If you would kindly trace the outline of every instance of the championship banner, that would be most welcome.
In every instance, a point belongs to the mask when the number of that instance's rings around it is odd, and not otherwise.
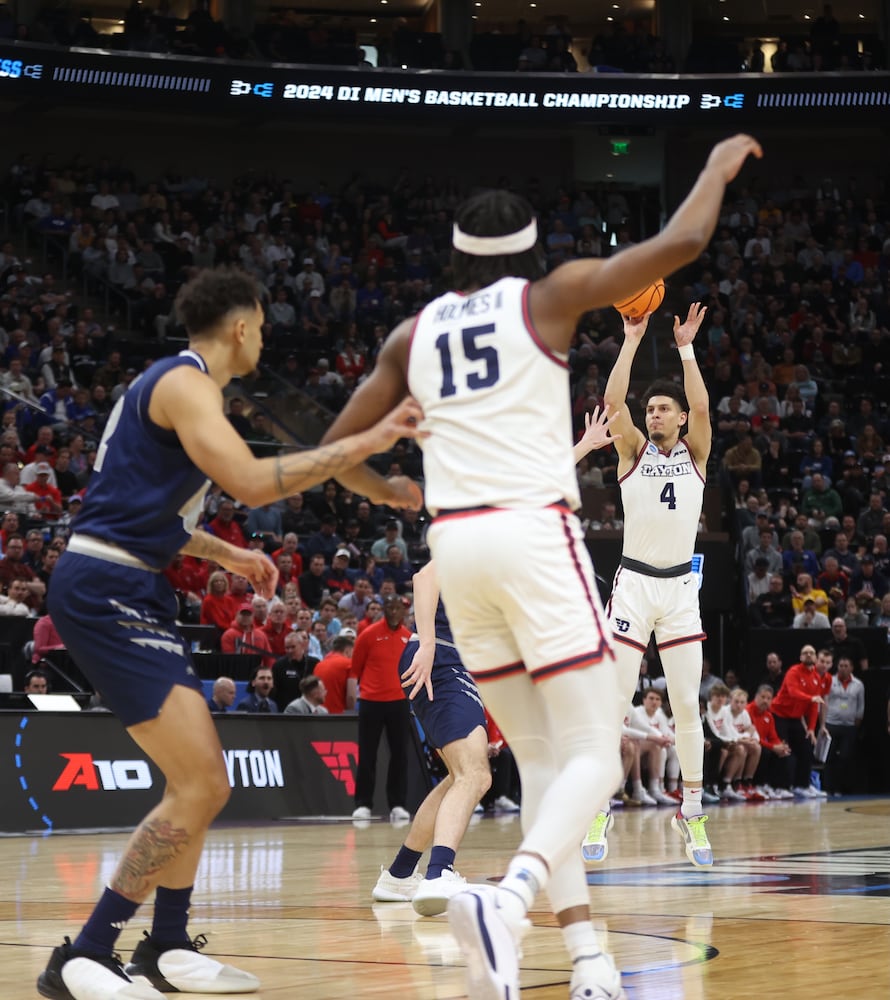
[[[38,99],[52,103],[212,115],[258,116],[271,120],[312,118],[398,121],[421,119],[426,123],[499,120],[544,126],[581,122],[650,127],[712,126],[729,129],[786,124],[791,114],[795,126],[882,125],[890,107],[890,73],[685,75],[463,73],[417,70],[329,68],[180,57],[7,43],[0,45],[0,100],[25,101]]]

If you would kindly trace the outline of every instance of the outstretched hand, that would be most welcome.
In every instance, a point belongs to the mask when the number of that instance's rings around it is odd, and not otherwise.
[[[681,324],[679,316],[674,316],[673,332],[677,346],[681,347],[692,343],[696,336],[703,321],[707,308],[703,303],[693,302],[690,306],[685,322]]]
[[[642,340],[647,328],[651,313],[648,313],[638,317],[634,317],[626,315],[622,315],[625,339],[638,341]]]
[[[593,413],[585,413],[585,430],[578,444],[586,446],[587,452],[605,447],[622,437],[622,434],[610,435],[609,428],[612,422],[618,418],[620,411],[616,410],[615,414],[609,415],[610,405],[605,403],[601,414],[598,406],[594,408]]]
[[[762,158],[763,152],[759,142],[747,134],[738,134],[717,144],[713,149],[708,159],[707,167],[718,169],[725,184],[730,183],[737,175],[748,156],[751,155],[758,159]]]

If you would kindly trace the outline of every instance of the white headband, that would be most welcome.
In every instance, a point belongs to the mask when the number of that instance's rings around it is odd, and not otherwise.
[[[455,222],[453,226],[452,242],[455,249],[465,253],[477,256],[495,256],[515,254],[531,249],[537,243],[537,224],[534,216],[527,226],[515,232],[496,236],[475,236],[462,232]]]

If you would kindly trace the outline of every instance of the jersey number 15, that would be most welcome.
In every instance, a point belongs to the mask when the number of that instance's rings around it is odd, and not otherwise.
[[[490,387],[499,380],[499,361],[496,348],[491,345],[481,345],[477,343],[479,338],[495,332],[495,324],[488,323],[482,325],[465,328],[461,331],[461,340],[463,355],[467,361],[481,363],[480,369],[468,371],[465,376],[467,389],[474,390]],[[440,355],[442,370],[442,382],[439,395],[444,398],[456,395],[458,388],[456,384],[450,339],[450,334],[446,332],[441,334],[436,340],[435,345]]]

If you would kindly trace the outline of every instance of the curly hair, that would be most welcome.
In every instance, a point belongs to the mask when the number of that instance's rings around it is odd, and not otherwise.
[[[174,303],[176,314],[184,325],[189,336],[198,337],[209,334],[231,311],[239,309],[253,310],[260,300],[260,291],[256,282],[249,274],[232,268],[222,267],[203,270],[179,290]]]
[[[487,190],[468,199],[456,210],[455,221],[462,232],[475,236],[498,236],[513,233],[527,226],[534,216],[533,207],[523,198],[505,190]],[[483,288],[504,277],[513,276],[535,280],[544,276],[546,270],[544,256],[539,243],[530,249],[519,253],[488,257],[469,254],[453,249],[451,256],[455,287],[462,290],[476,287]]]

